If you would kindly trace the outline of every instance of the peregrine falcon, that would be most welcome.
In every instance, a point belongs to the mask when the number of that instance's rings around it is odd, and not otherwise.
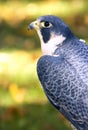
[[[31,29],[35,28],[39,36],[41,43],[41,47],[43,54],[43,55],[39,60],[37,64],[37,73],[42,86],[46,95],[49,100],[58,110],[60,112],[66,117],[68,121],[70,121],[73,126],[78,130],[88,130],[88,47],[85,43],[85,41],[76,37],[65,23],[59,18],[55,16],[49,15],[45,15],[47,16],[42,16],[40,17],[35,21],[31,23],[27,28]]]

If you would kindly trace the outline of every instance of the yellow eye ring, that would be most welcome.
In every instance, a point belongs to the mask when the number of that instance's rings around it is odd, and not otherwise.
[[[41,26],[45,28],[49,28],[53,25],[49,22],[47,21],[43,21],[45,22],[41,22]]]

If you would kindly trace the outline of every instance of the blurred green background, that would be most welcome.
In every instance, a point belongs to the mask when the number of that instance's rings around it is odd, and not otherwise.
[[[71,29],[75,34],[77,36],[88,41],[88,1],[86,0],[0,0],[0,130],[56,130],[72,130],[72,129],[69,124],[61,114],[50,104],[46,98],[44,93],[40,86],[40,84],[37,77],[36,70],[36,64],[38,59],[42,54],[40,50],[39,38],[38,37],[35,31],[29,31],[28,32],[27,27],[30,22],[34,20],[38,17],[42,15],[51,14],[56,15],[63,19],[70,27]]]

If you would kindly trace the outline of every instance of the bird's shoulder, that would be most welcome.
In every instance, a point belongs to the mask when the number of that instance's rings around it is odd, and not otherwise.
[[[46,75],[49,75],[50,73],[52,73],[53,70],[59,70],[59,66],[61,66],[62,63],[64,64],[64,57],[63,56],[50,56],[50,55],[44,55],[44,56],[40,57],[40,59],[38,60],[38,63],[37,63],[37,72],[38,72],[38,75],[41,75],[41,76],[46,74]],[[46,73],[47,73],[47,74]]]
[[[54,64],[59,63],[63,60],[63,56],[58,56],[60,55],[54,56],[48,55],[44,55],[40,57],[37,64],[38,67],[41,65],[47,66],[45,65],[56,63]],[[45,63],[47,64],[42,64]]]
[[[45,84],[48,84],[49,87],[50,85],[52,89],[54,82],[60,78],[60,75],[63,75],[60,73],[64,73],[64,67],[66,70],[65,66],[66,66],[65,60],[63,55],[59,56],[56,57],[56,56],[45,55],[43,56],[38,60],[37,67],[37,73],[40,81],[44,89],[46,89]],[[48,90],[48,87],[47,88]]]

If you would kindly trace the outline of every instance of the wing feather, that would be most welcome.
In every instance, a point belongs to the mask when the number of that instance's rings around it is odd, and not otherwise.
[[[37,69],[38,76],[41,83],[43,87],[46,94],[46,95],[50,101],[65,117],[79,130],[87,130],[86,127],[86,125],[88,129],[88,86],[84,83],[75,67],[71,64],[62,56],[55,57],[53,56],[42,56],[38,62]]]

